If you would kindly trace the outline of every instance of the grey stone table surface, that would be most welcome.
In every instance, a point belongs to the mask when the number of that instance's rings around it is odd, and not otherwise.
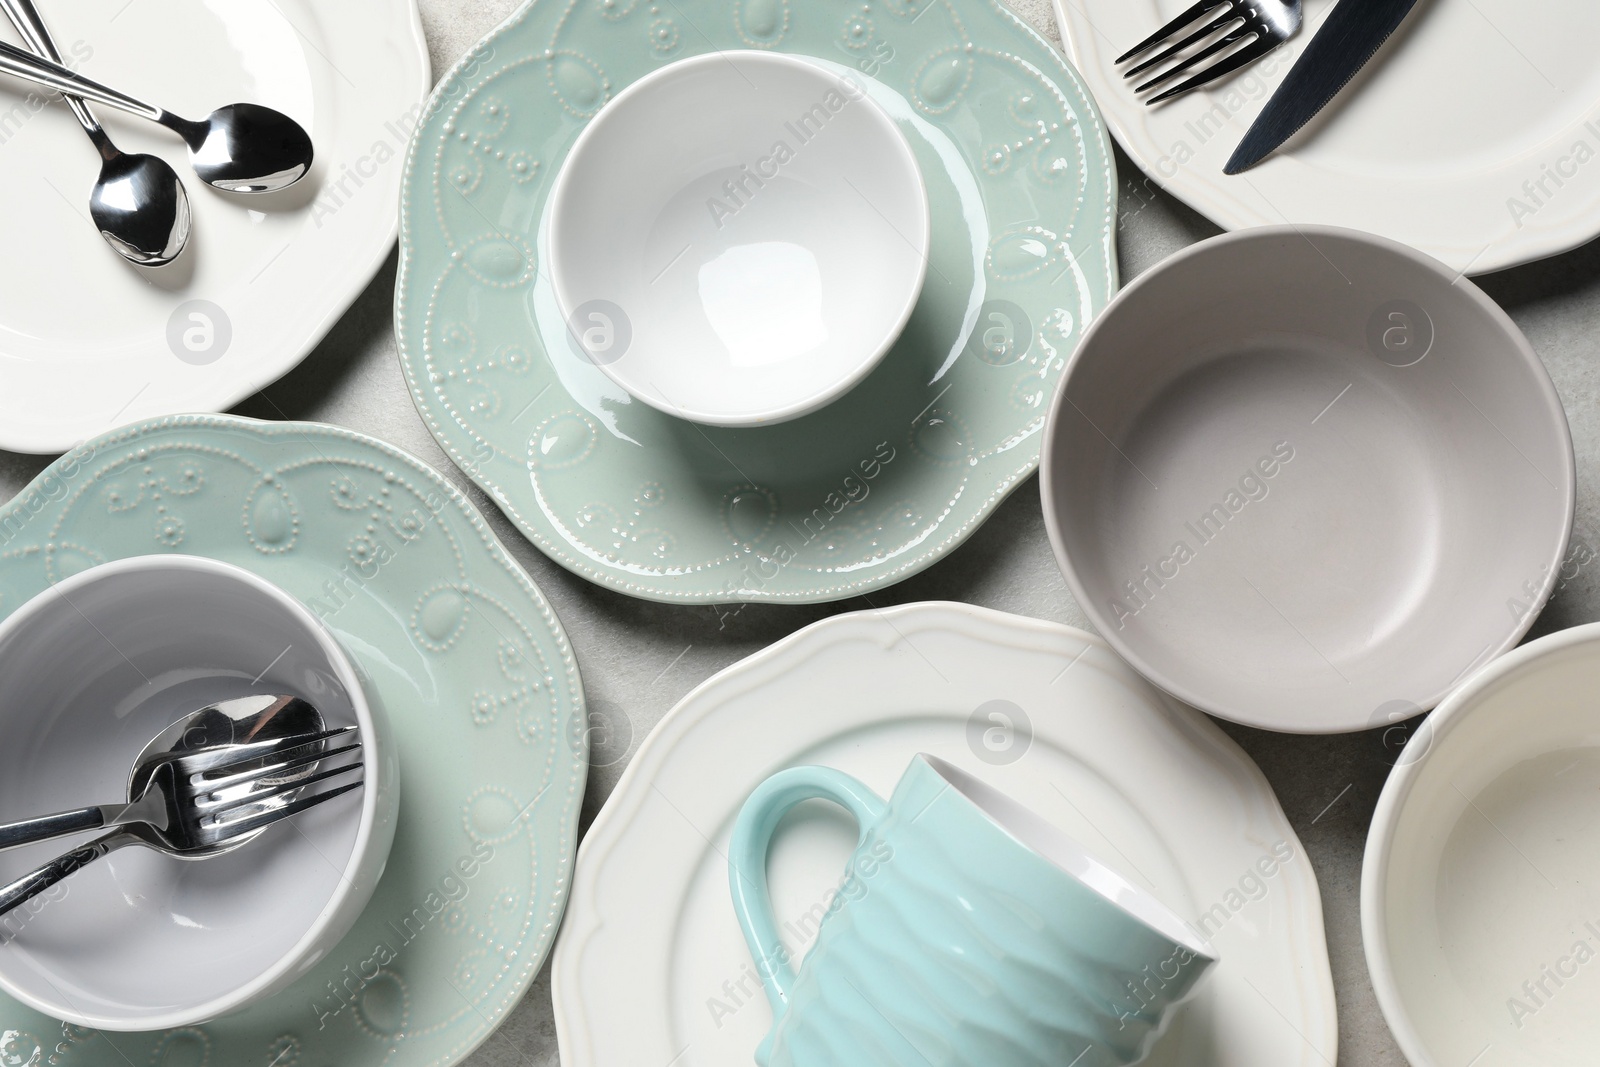
[[[712,674],[825,615],[867,608],[861,600],[811,607],[751,606],[730,617],[710,607],[669,606],[631,599],[573,576],[538,552],[444,456],[411,404],[398,362],[391,317],[396,260],[392,255],[370,285],[301,367],[234,410],[255,418],[320,420],[351,427],[405,448],[450,476],[489,517],[497,533],[550,598],[576,650],[589,700],[619,731],[591,776],[583,812],[585,828],[602,805],[639,742],[677,701]],[[1321,884],[1330,956],[1339,1001],[1340,1067],[1399,1067],[1405,1062],[1381,1017],[1367,976],[1357,912],[1365,833],[1392,757],[1375,733],[1320,737],[1277,735],[1223,723],[1225,728],[1262,767],[1305,846]],[[1479,284],[1511,314],[1547,365],[1570,416],[1578,458],[1577,536],[1593,546],[1599,529],[1595,478],[1600,452],[1600,333],[1600,246],[1599,242],[1550,260],[1478,279]],[[1042,521],[1037,478],[1025,481],[967,543],[928,570],[873,597],[875,606],[925,600],[956,600],[1089,629],[1053,561]],[[1132,278],[1186,245],[1219,232],[1214,225],[1157,189],[1120,151],[1117,156],[1122,197],[1117,238],[1124,279]],[[472,1067],[557,1064],[558,1060],[547,968],[510,1018],[467,1062]],[[517,6],[514,0],[421,0],[435,73],[439,74]],[[1600,618],[1600,591],[1591,570],[1583,570],[1564,584],[1535,626],[1534,636]],[[0,500],[9,499],[43,468],[50,458],[0,453]],[[1014,0],[1018,11],[1053,40],[1059,40],[1046,0]]]

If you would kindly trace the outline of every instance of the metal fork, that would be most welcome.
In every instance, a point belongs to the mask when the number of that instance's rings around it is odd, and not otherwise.
[[[362,742],[355,741],[338,748],[324,749],[322,741],[355,731],[356,727],[346,727],[310,737],[301,744],[264,759],[259,757],[230,762],[222,766],[199,770],[183,764],[182,759],[174,761],[175,775],[189,775],[187,793],[192,803],[178,814],[186,821],[194,821],[197,834],[236,834],[236,827],[278,812],[282,808],[269,802],[336,776],[362,771],[362,763],[349,763],[308,774],[300,771],[344,755],[359,752]],[[361,784],[359,780],[314,798],[315,803]],[[250,815],[252,806],[264,808],[263,814]],[[269,818],[263,826],[277,820]]]
[[[1204,42],[1204,46],[1136,86],[1136,93],[1167,86],[1145,102],[1150,105],[1184,94],[1258,60],[1287,40],[1298,30],[1303,20],[1302,0],[1201,0],[1116,60],[1119,65],[1161,49],[1123,72],[1124,79],[1131,79],[1179,57],[1185,50]],[[1188,72],[1190,77],[1172,86],[1172,79]],[[1219,56],[1209,67],[1200,64]]]
[[[360,751],[360,741],[325,751],[324,740],[353,730],[347,727],[303,740],[293,747],[271,751],[276,741],[241,745],[223,762],[215,751],[174,759],[156,773],[184,783],[181,789],[167,789],[166,795],[183,798],[183,802],[169,804],[163,826],[153,822],[131,822],[55,859],[0,888],[0,917],[107,853],[135,843],[190,861],[227,853],[262,830],[363,785],[363,763],[355,762],[305,775],[295,773],[312,764]],[[307,797],[299,792],[341,774],[358,773],[358,779]]]
[[[215,745],[177,755],[160,749],[152,754],[148,747],[134,766],[127,803],[92,806],[0,825],[0,851],[89,830],[114,828],[135,823],[151,823],[163,828],[173,820],[173,812],[195,807],[202,792],[215,788],[205,776],[229,773],[240,782],[279,784],[270,776],[281,772],[264,770],[255,774],[251,768],[266,767],[265,761],[286,753],[306,754],[302,751],[355,730],[355,726],[273,738],[261,741]],[[318,752],[295,764],[300,768],[348,749]],[[169,763],[173,773],[159,773]],[[278,794],[258,793],[262,798]]]

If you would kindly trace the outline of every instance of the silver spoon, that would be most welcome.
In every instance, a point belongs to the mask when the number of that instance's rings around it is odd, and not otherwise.
[[[102,168],[90,202],[91,218],[105,240],[123,257],[140,266],[162,266],[174,259],[186,246],[192,218],[186,190],[170,165],[158,157],[146,154],[124,154],[114,145],[88,107],[77,97],[68,93],[64,98],[102,157]],[[0,0],[0,7],[40,56],[61,63],[61,56],[32,0]]]
[[[5,42],[0,42],[0,71],[52,89],[116,107],[165,126],[179,134],[189,146],[192,164],[198,176],[209,185],[231,192],[259,193],[276,191],[292,185],[307,173],[314,157],[311,138],[298,123],[279,112],[261,105],[242,103],[221,107],[201,121],[192,121],[136,99]]]
[[[170,775],[157,777],[162,767],[181,757],[214,752],[220,761],[228,759],[243,745],[265,741],[293,745],[324,732],[322,715],[311,704],[291,696],[257,695],[212,704],[178,720],[153,738],[135,759],[130,775],[127,803],[92,806],[0,825],[0,851],[94,829],[130,826],[139,822],[165,829],[168,812],[183,799],[178,794],[186,783],[175,782]],[[276,785],[282,780],[275,779],[265,784]]]

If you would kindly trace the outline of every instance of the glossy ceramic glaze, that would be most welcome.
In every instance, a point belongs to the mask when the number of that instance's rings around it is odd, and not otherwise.
[[[1499,658],[1450,695],[1408,743],[1378,802],[1363,866],[1361,909],[1366,956],[1380,1006],[1400,1046],[1415,1067],[1447,1067],[1472,1060],[1496,1067],[1575,1067],[1592,1062],[1600,1031],[1595,1005],[1600,992],[1600,895],[1600,822],[1594,802],[1600,783],[1600,624],[1588,624],[1543,637]]]
[[[4,148],[18,164],[0,169],[0,197],[11,207],[0,222],[0,242],[13,251],[5,275],[0,347],[0,449],[58,453],[117,425],[167,413],[225,409],[282,375],[306,355],[367,284],[392,247],[403,153],[431,81],[426,45],[414,0],[367,0],[329,5],[305,0],[176,1],[147,7],[115,0],[84,0],[43,11],[68,66],[184,115],[203,116],[231,101],[255,102],[283,112],[310,132],[318,158],[309,175],[289,190],[246,198],[215,192],[190,178],[192,230],[185,254],[159,270],[134,267],[110,250],[85,215],[101,162],[69,110],[19,81],[0,82]],[[158,155],[186,171],[187,146],[170,132],[103,107],[96,112],[120,149]]]
[[[1071,1063],[1097,1067],[1135,1063],[1152,1048],[1173,1007],[1188,997],[1215,960],[1208,945],[1167,907],[1085,852],[1076,842],[1002,793],[936,757],[916,756],[886,803],[858,780],[828,767],[804,766],[781,771],[755,789],[736,820],[728,860],[734,907],[777,1021],[755,1056],[761,1067],[823,1067],[830,1064],[1037,1067]],[[839,804],[858,821],[859,842],[798,975],[772,911],[766,869],[771,839],[785,815],[814,798]]]
[[[304,974],[333,948],[362,913],[384,868],[394,831],[399,797],[398,760],[386,716],[365,698],[356,671],[334,639],[298,601],[248,571],[209,559],[171,554],[118,560],[60,580],[0,622],[0,816],[7,821],[83,805],[124,801],[131,765],[151,736],[209,701],[265,693],[294,694],[314,703],[328,727],[358,727],[365,784],[225,855],[190,862],[137,846],[116,851],[0,921],[0,988],[42,1012],[93,1029],[141,1030],[193,1026],[269,996]],[[66,850],[61,840],[0,853],[0,882],[9,882]]]
[[[548,0],[523,8],[440,83],[438,110],[423,124],[408,162],[396,307],[397,342],[414,400],[440,444],[544,552],[578,574],[632,595],[677,602],[824,601],[866,592],[920,570],[961,542],[1035,466],[1046,398],[1083,330],[1116,288],[1112,219],[1115,196],[1108,141],[1090,99],[1057,51],[996,0],[953,0],[926,7],[881,0],[838,9],[783,0],[717,0],[689,13],[646,1]],[[930,196],[932,239],[926,284],[899,341],[864,382],[818,412],[770,428],[712,428],[669,417],[637,401],[571,348],[548,278],[549,188],[574,140],[610,97],[667,63],[710,50],[752,48],[806,55],[861,78],[911,143]]]
[[[549,949],[563,910],[587,765],[587,728],[576,664],[546,600],[490,533],[482,517],[442,477],[403,452],[361,435],[323,425],[189,415],[159,420],[86,442],[57,461],[0,511],[0,615],[11,612],[53,582],[107,560],[158,553],[198,555],[242,565],[296,597],[334,634],[389,715],[405,785],[386,872],[354,927],[315,968],[277,996],[209,1025],[109,1036],[58,1021],[0,996],[7,1055],[76,1067],[126,1067],[126,1062],[235,1064],[322,1061],[353,1067],[431,1067],[458,1062],[489,1035],[531,984]]]
[[[1120,142],[1146,174],[1133,178],[1139,207],[1152,199],[1148,181],[1176,195],[1227,229],[1285,223],[1338,225],[1378,233],[1418,248],[1460,273],[1487,273],[1571,249],[1600,233],[1600,71],[1585,44],[1600,30],[1600,9],[1582,0],[1530,5],[1513,0],[1420,4],[1341,95],[1278,153],[1243,176],[1224,176],[1223,165],[1332,8],[1335,0],[1304,0],[1305,24],[1297,37],[1241,74],[1163,106],[1147,108],[1115,63],[1116,57],[1188,6],[1176,0],[1054,0],[1063,40]]]
[[[670,415],[722,426],[754,426],[784,421],[820,408],[864,379],[894,342],[917,302],[927,268],[930,227],[926,192],[910,145],[888,113],[871,99],[862,80],[783,53],[748,49],[702,54],[671,64],[636,81],[602,108],[569,151],[551,193],[548,273],[578,351],[637,399]]]
[[[1566,416],[1545,369],[1513,322],[1475,286],[1436,261],[1379,237],[1326,228],[1274,227],[1217,237],[1169,258],[1125,289],[1088,335],[1055,398],[1041,479],[1047,528],[1070,587],[1093,623],[1140,672],[1186,702],[1237,722],[1289,732],[1349,732],[1406,718],[1432,706],[1467,672],[1518,642],[1553,589],[1572,522],[1576,475]]]
[[[1316,876],[1261,773],[1213,723],[1144,682],[1097,637],[1061,626],[958,604],[918,604],[828,618],[729,668],[692,692],[650,733],[584,839],[570,907],[551,971],[561,1062],[607,1067],[676,1062],[676,1067],[748,1067],[774,1020],[729,898],[728,861],[736,813],[759,783],[790,766],[835,767],[885,797],[906,770],[908,753],[927,752],[996,787],[1077,841],[1094,857],[1177,912],[1211,942],[1221,960],[1151,1052],[1148,1067],[1323,1067],[1338,1060],[1338,1031]],[[773,912],[792,960],[804,959],[859,841],[857,825],[829,805],[802,805],[779,825],[768,863]]]

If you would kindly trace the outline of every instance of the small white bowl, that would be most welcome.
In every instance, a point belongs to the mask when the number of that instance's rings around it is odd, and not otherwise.
[[[1363,866],[1361,909],[1365,954],[1380,1006],[1404,1054],[1415,1067],[1461,1067],[1472,1062],[1499,1067],[1590,1067],[1600,1042],[1600,776],[1600,624],[1589,624],[1546,636],[1500,657],[1452,693],[1412,736],[1385,786],[1374,815]]]
[[[1264,729],[1306,733],[1355,731],[1414,715],[1436,704],[1466,672],[1515,645],[1537,616],[1558,576],[1574,514],[1575,466],[1566,415],[1544,366],[1510,318],[1470,281],[1417,251],[1373,235],[1332,227],[1284,226],[1237,231],[1201,242],[1169,258],[1128,285],[1088,330],[1058,387],[1042,447],[1041,485],[1047,530],[1072,593],[1095,626],[1140,673],[1176,697],[1215,715]]]
[[[732,51],[703,54],[668,65],[641,78],[612,99],[581,133],[558,174],[551,195],[548,273],[574,349],[640,401],[678,417],[727,427],[786,421],[820,408],[862,381],[892,345],[910,317],[925,280],[931,231],[927,193],[911,147],[891,116],[868,95],[864,79],[780,52]]]
[[[326,629],[296,599],[246,570],[209,559],[171,555],[121,559],[66,578],[24,604],[0,625],[0,822],[125,798],[130,766],[149,740],[177,719],[214,701],[264,692],[302,696],[319,710],[328,726],[359,726],[366,785],[272,828],[236,851],[201,861],[185,861],[138,846],[123,848],[81,869],[52,890],[0,919],[0,989],[43,1013],[90,1029],[152,1031],[193,1025],[224,1015],[285,987],[316,964],[350,928],[368,901],[385,864],[395,828],[399,766],[383,714],[365,697],[356,670]],[[0,854],[0,882],[8,882],[68,848],[55,840]]]

